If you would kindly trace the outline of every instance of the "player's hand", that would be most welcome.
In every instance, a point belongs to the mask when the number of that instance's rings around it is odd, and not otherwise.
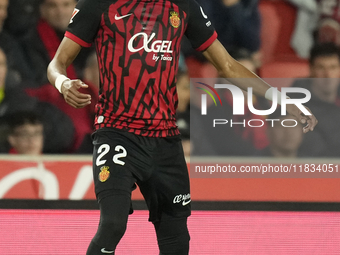
[[[313,115],[311,111],[308,107],[304,107],[312,114],[310,115],[306,115],[295,105],[287,105],[286,108],[288,113],[296,117],[304,127],[303,128],[303,132],[306,133],[309,131],[313,131],[318,122],[314,115]]]
[[[80,88],[88,88],[88,85],[87,85],[80,80],[78,79],[76,80],[68,80],[64,81],[61,87],[61,91],[63,95],[65,100],[67,103],[75,108],[82,108],[90,104],[91,104],[91,96],[88,94],[84,94],[80,92],[79,91]]]

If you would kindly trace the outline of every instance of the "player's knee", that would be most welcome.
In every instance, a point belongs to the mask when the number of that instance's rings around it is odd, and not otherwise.
[[[123,221],[121,220],[108,219],[101,221],[100,225],[99,229],[100,229],[103,235],[108,235],[106,236],[111,237],[116,240],[118,239],[120,240],[123,236],[126,230],[126,223]]]
[[[94,238],[93,241],[99,245],[103,247],[110,248],[108,249],[114,250],[126,231],[126,222],[117,220],[107,219],[101,219],[101,221],[99,225],[97,233]]]

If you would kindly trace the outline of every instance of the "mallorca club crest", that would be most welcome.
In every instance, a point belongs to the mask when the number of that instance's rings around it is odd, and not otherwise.
[[[170,14],[170,19],[169,17],[171,25],[175,28],[178,28],[181,24],[181,20],[179,16],[179,13],[175,12],[176,11],[171,11]]]
[[[109,167],[108,166],[104,166],[100,168],[101,172],[100,171],[98,178],[99,176],[99,180],[102,182],[105,182],[109,177],[110,176],[110,172],[108,171]]]

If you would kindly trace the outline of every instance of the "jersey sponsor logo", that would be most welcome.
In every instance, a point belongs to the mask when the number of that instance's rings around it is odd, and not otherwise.
[[[174,52],[171,49],[172,41],[164,40],[157,40],[153,41],[156,35],[156,33],[152,33],[150,37],[145,33],[141,32],[136,34],[130,39],[128,43],[128,47],[129,51],[134,53],[143,50],[149,53],[151,52],[158,53],[170,53]],[[134,42],[138,37],[142,37],[143,41],[142,40],[143,44],[141,47],[137,48],[134,47]]]
[[[115,252],[113,251],[107,251],[104,247],[103,249],[102,247],[101,252],[105,254],[111,254]]]
[[[115,16],[115,20],[118,20],[116,21],[123,19],[132,15],[132,13],[129,14],[121,16],[117,16],[117,13]]]
[[[77,14],[79,11],[79,9],[75,8],[72,15],[69,23],[71,23],[69,24],[73,23],[73,19]]]
[[[182,205],[185,206],[191,202],[191,196],[189,192],[188,194],[184,194],[176,195],[173,200],[174,205],[175,204],[183,202],[182,203]]]
[[[203,17],[206,19],[208,19],[208,17],[204,12],[202,7],[200,7],[201,12]]]
[[[108,171],[109,167],[108,166],[104,166],[100,168],[101,172],[100,172],[98,177],[100,181],[100,182],[104,182],[108,180],[106,179],[108,179],[110,175],[110,171]]]
[[[181,24],[181,20],[179,16],[179,13],[175,12],[176,11],[171,11],[170,14],[171,15],[169,19],[170,20],[170,24],[175,28],[178,28]]]
[[[156,63],[159,59],[162,61],[172,61],[173,58],[170,56],[163,55],[159,56],[155,54],[154,54],[152,58],[152,61],[153,59]]]

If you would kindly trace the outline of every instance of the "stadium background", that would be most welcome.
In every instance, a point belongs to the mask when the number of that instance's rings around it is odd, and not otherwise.
[[[189,226],[192,239],[190,254],[340,254],[340,203],[339,179],[333,179],[191,179],[194,214],[190,217]],[[93,188],[90,178],[91,160],[89,156],[52,156],[35,159],[24,157],[4,155],[0,157],[0,254],[12,255],[17,254],[84,254],[87,246],[97,227],[99,214],[94,199]],[[265,0],[260,2],[260,8],[263,20],[262,45],[265,63],[260,70],[261,77],[292,77],[308,75],[308,62],[297,58],[289,43],[294,26],[297,11],[293,6],[283,1],[274,1]],[[130,218],[127,233],[118,247],[117,254],[157,254],[156,240],[151,224],[147,222],[147,210],[140,194],[137,190],[133,195],[135,212]],[[16,175],[10,175],[21,169],[26,171],[26,177],[22,180]],[[53,185],[47,182],[45,187],[42,183],[47,178],[52,178]],[[14,186],[8,186],[8,180],[11,176]],[[274,20],[272,10],[273,5],[277,11]],[[245,163],[252,165],[251,158]],[[278,159],[277,163],[288,163]],[[237,159],[225,159],[231,162]]]

